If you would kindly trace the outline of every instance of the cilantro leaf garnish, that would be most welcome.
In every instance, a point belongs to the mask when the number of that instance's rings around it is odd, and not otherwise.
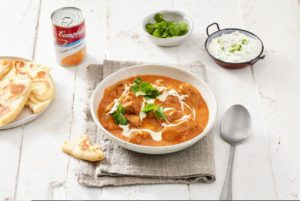
[[[117,107],[116,111],[115,112],[111,114],[114,119],[115,123],[123,125],[127,125],[128,123],[127,119],[124,116],[125,110],[122,105],[123,104],[119,104]]]
[[[160,93],[153,85],[148,82],[142,81],[142,79],[140,78],[136,78],[132,87],[131,88],[132,91],[137,94],[137,93],[144,96],[146,98],[155,98],[160,95]]]
[[[155,117],[158,119],[160,119],[165,120],[166,118],[166,116],[165,116],[163,107],[152,103],[149,104],[148,102],[141,111],[145,113],[154,112]]]
[[[160,106],[154,111],[155,117],[156,115],[156,118],[160,119],[165,120],[166,118],[163,107],[161,106]]]
[[[242,47],[242,45],[240,44],[235,44],[231,46],[229,50],[229,52],[234,53],[232,52],[239,51],[240,51]]]
[[[142,112],[143,112],[147,113],[152,111],[157,110],[158,106],[154,104],[150,103],[151,104],[148,103],[143,107]]]
[[[141,78],[136,78],[134,81],[134,83],[132,87],[131,86],[131,90],[135,93],[137,93],[139,91],[139,87],[142,81]]]

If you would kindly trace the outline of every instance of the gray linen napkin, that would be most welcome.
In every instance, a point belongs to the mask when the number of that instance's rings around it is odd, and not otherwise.
[[[177,183],[184,183],[186,184],[200,182],[208,183],[215,181],[213,133],[210,133],[196,144],[185,150],[174,153],[162,155],[151,155],[136,153],[125,149],[119,146],[107,138],[97,127],[93,121],[89,110],[86,108],[86,124],[85,133],[88,134],[93,142],[97,142],[103,149],[106,156],[105,160],[98,163],[90,163],[81,161],[79,171],[77,175],[79,183],[89,186],[99,187],[108,186],[114,186],[142,184]],[[117,61],[111,61],[105,60],[103,65],[92,65],[88,66],[87,75],[88,88],[86,97],[87,97],[86,104],[89,105],[89,98],[96,85],[104,78],[110,74],[120,69],[137,64],[142,64],[139,62]],[[199,61],[186,64],[176,64],[181,68],[191,71],[201,78],[205,80],[205,66]]]

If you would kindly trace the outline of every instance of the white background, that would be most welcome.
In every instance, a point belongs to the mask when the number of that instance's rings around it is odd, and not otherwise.
[[[62,153],[60,149],[63,141],[81,134],[83,122],[83,96],[87,65],[93,63],[102,63],[103,59],[132,60],[173,63],[199,60],[205,64],[207,69],[208,82],[216,95],[219,107],[217,125],[225,110],[232,104],[241,103],[248,107],[253,117],[253,136],[243,144],[237,147],[233,179],[233,199],[300,199],[300,124],[299,120],[300,108],[300,1],[294,0],[159,0],[43,0],[0,0],[0,56],[8,55],[23,57],[51,66],[57,92],[55,100],[48,110],[37,120],[23,127],[0,132],[0,199],[159,199],[218,199],[224,182],[230,146],[221,139],[219,134],[215,136],[216,181],[211,184],[135,186],[127,187],[88,188],[78,185],[75,175],[78,165],[78,161]],[[206,38],[205,27],[212,22],[218,22],[222,28],[235,27],[247,29],[257,34],[264,41],[266,58],[255,65],[241,70],[226,70],[214,64],[205,51],[204,44]],[[67,68],[59,66],[55,59],[50,15],[54,10],[64,6],[75,6],[82,9],[86,17],[87,40],[89,57],[83,64],[76,68]],[[144,37],[141,27],[143,16],[160,9],[178,9],[190,16],[194,23],[194,30],[190,38],[181,46],[169,48],[159,48]]]

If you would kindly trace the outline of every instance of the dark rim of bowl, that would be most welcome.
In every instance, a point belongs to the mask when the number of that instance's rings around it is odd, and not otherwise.
[[[264,49],[264,45],[262,41],[258,36],[251,32],[243,29],[235,28],[224,28],[226,29],[221,29],[209,35],[208,36],[205,42],[205,46],[206,50],[211,57],[216,60],[223,63],[236,65],[243,64],[248,64],[252,65],[256,63],[258,60],[263,58],[265,56],[261,57],[261,56],[263,53]],[[260,53],[254,58],[250,60],[243,62],[229,62],[219,59],[212,55],[208,49],[207,44],[209,39],[213,38],[214,35],[220,32],[227,31],[225,30],[238,31],[246,32],[248,33],[256,38],[260,43],[262,48]],[[256,62],[253,62],[254,61]]]

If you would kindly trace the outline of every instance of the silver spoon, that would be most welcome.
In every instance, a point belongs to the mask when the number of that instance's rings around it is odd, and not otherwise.
[[[244,140],[249,137],[250,133],[250,129],[252,124],[250,115],[248,111],[244,106],[240,105],[233,105],[226,111],[222,119],[221,124],[221,137],[231,145],[230,156],[228,165],[227,170],[226,177],[222,191],[220,196],[220,200],[232,200],[232,174],[234,157],[235,149],[236,145]]]

